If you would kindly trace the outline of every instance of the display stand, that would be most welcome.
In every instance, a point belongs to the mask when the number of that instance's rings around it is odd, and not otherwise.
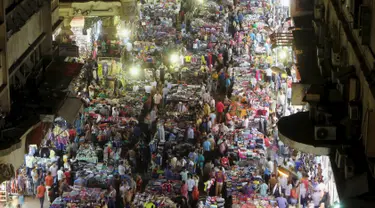
[[[6,190],[6,182],[3,182],[0,186],[0,203],[3,202],[7,202],[8,200],[8,194]]]

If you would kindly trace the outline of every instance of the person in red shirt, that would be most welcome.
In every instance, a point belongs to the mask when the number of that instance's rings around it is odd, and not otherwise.
[[[72,129],[69,129],[69,135],[70,141],[74,141],[74,139],[76,136],[76,130],[74,128],[70,128]]]
[[[223,156],[220,161],[222,166],[225,168],[229,167],[230,163],[229,165],[229,161],[228,157],[224,156]]]
[[[67,184],[72,185],[71,180],[71,174],[69,170],[67,169],[66,168],[64,174],[65,178],[65,179],[67,183]]]
[[[44,187],[44,182],[40,182],[42,183],[37,187],[37,198],[39,198],[40,202],[41,208],[43,208],[44,202],[44,200],[46,189],[45,185]]]
[[[267,148],[270,147],[270,143],[269,138],[265,137],[264,139],[264,143]]]
[[[221,101],[220,101],[216,103],[216,109],[218,116],[218,122],[221,123],[222,123],[223,114],[225,106],[224,105]]]
[[[52,178],[51,172],[48,172],[47,176],[45,177],[45,181],[46,189],[47,193],[50,191],[48,190],[51,189],[53,185],[54,181],[53,176]],[[47,197],[48,201],[49,201],[48,193],[47,195]]]

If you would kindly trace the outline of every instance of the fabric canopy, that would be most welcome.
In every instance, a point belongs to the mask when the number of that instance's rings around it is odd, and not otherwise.
[[[67,98],[64,102],[62,106],[59,110],[57,115],[65,119],[69,124],[73,124],[79,112],[81,111],[83,104],[81,100],[77,98]]]

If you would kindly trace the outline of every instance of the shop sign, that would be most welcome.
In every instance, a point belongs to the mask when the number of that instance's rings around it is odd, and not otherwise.
[[[40,115],[40,119],[42,122],[49,123],[53,123],[55,118],[55,117],[54,115],[42,114]]]
[[[68,45],[59,45],[59,56],[74,57],[79,57],[79,50],[78,46],[74,45],[70,45],[70,44]]]

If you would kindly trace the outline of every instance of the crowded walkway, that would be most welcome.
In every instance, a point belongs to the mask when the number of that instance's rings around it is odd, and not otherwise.
[[[296,151],[279,141],[276,123],[280,117],[302,110],[291,105],[292,83],[298,81],[298,74],[292,68],[293,57],[286,54],[281,62],[271,40],[272,33],[292,24],[288,19],[288,8],[281,6],[279,1],[217,1],[209,0],[198,5],[192,12],[187,3],[174,1],[142,3],[139,21],[131,37],[123,38],[125,42],[121,58],[104,62],[99,57],[103,50],[100,43],[107,41],[99,38],[91,45],[94,56],[80,60],[85,63],[80,77],[74,82],[77,95],[84,103],[84,109],[73,123],[68,123],[62,117],[56,119],[40,146],[32,146],[25,158],[25,167],[20,169],[16,178],[9,185],[8,189],[19,196],[37,196],[43,208],[44,200],[49,202],[51,207],[106,207],[110,208],[137,207],[277,207],[330,207],[330,202],[320,159],[314,156]],[[20,200],[19,205],[29,207]],[[124,32],[119,35],[131,36]],[[292,49],[284,48],[288,53]]]

